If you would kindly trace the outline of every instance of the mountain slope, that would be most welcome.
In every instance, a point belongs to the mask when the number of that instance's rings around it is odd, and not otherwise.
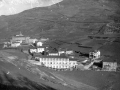
[[[30,9],[37,7],[43,7],[50,6],[59,2],[61,2],[61,0],[1,0],[0,3],[0,16],[3,15],[11,15],[19,13],[25,10]]]
[[[45,35],[53,36],[57,35],[57,37],[60,35],[66,36],[70,34],[68,33],[73,33],[73,34],[80,33],[84,34],[88,33],[92,30],[97,30],[106,23],[111,21],[112,20],[109,16],[116,15],[115,12],[117,11],[118,7],[118,5],[112,1],[104,2],[105,1],[97,0],[98,1],[93,0],[87,1],[89,0],[65,0],[57,4],[53,5],[49,7],[40,8],[36,8],[29,10],[27,10],[19,14],[14,15],[10,16],[4,16],[0,17],[0,23],[3,24],[4,22],[4,25],[0,26],[0,36],[2,37],[4,32],[6,35],[7,36],[16,33],[20,31],[24,32],[25,34],[42,35],[47,36]],[[111,5],[109,5],[110,3],[111,2]],[[75,30],[75,33],[74,32]],[[61,34],[58,34],[59,33]]]

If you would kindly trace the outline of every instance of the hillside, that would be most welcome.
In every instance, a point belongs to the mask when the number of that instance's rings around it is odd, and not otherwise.
[[[120,63],[120,24],[119,26],[120,20],[120,1],[118,0],[63,0],[63,1],[57,4],[47,7],[39,7],[28,10],[26,10],[18,14],[13,15],[5,16],[4,15],[0,17],[0,40],[1,42],[6,41],[13,35],[17,34],[21,31],[23,34],[28,36],[40,38],[41,37],[45,37],[50,38],[50,40],[49,44],[51,47],[51,49],[65,48],[74,50],[76,54],[77,57],[80,57],[86,55],[92,50],[100,49],[101,53],[102,58],[103,56],[103,61],[116,61]],[[3,74],[9,70],[12,72],[12,76],[14,76],[16,80],[17,79],[22,75],[21,80],[17,82],[19,83],[19,82],[24,82],[25,86],[26,89],[26,84],[28,85],[23,79],[27,77],[30,81],[29,86],[33,88],[37,88],[37,87],[33,85],[32,81],[38,84],[38,88],[39,87],[43,88],[45,84],[46,85],[48,86],[48,90],[52,88],[51,90],[57,89],[58,90],[119,90],[119,85],[120,87],[119,80],[120,76],[119,73],[115,72],[94,72],[88,71],[58,72],[44,68],[40,68],[40,72],[41,70],[40,74],[31,72],[25,67],[28,63],[26,62],[21,61],[24,60],[26,56],[23,56],[23,54],[16,52],[11,53],[11,51],[6,51],[2,50],[1,52],[0,50],[0,55],[7,54],[11,54],[18,57],[19,55],[19,59],[16,63],[16,61],[11,62],[5,61],[2,59],[0,59],[0,73],[2,78],[6,81],[7,81]],[[39,79],[41,75],[41,74],[46,75],[48,75],[46,78],[46,76],[41,79]],[[20,62],[26,65],[22,66],[17,62]],[[19,72],[19,68],[13,64],[16,64],[21,68]],[[35,68],[33,69],[38,68],[40,67],[30,67]],[[21,86],[22,83],[21,84],[17,86]],[[69,86],[64,86],[67,84]],[[9,77],[12,78],[14,77]]]
[[[120,15],[119,14],[118,6],[115,2],[115,0],[114,1],[110,0],[106,1],[102,0],[89,0],[91,1],[85,0],[65,0],[57,4],[47,7],[36,8],[29,10],[27,10],[19,14],[8,16],[1,16],[0,19],[0,34],[1,38],[3,38],[5,34],[6,37],[12,35],[21,31],[26,34],[31,35],[41,36],[54,37],[61,38],[73,36],[79,36],[90,33],[93,31],[97,32],[103,25],[112,21],[118,18],[116,17]]]

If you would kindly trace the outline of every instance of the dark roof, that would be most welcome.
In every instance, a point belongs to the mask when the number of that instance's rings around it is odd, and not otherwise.
[[[37,48],[33,46],[29,46],[29,49],[35,49]]]
[[[47,48],[44,46],[37,46],[39,47],[35,47],[38,48]]]
[[[20,46],[21,49],[25,50],[29,50],[29,46]]]

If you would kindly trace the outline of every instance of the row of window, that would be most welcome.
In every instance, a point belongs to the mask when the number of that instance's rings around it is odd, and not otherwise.
[[[47,66],[47,67],[56,68],[71,68],[68,66],[49,66],[51,65]]]
[[[75,62],[71,63],[72,62],[43,62],[44,64],[48,64],[57,65],[55,64],[60,65],[60,64],[63,65],[72,65],[77,64]]]
[[[49,61],[47,60],[51,61],[55,61],[53,60],[60,61],[67,61],[69,59],[65,58],[40,58],[41,61]]]

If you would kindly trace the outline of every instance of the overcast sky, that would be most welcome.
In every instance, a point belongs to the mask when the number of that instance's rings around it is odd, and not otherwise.
[[[18,13],[22,11],[36,7],[38,7],[49,6],[59,2],[63,0],[0,0],[0,15],[9,15]]]

